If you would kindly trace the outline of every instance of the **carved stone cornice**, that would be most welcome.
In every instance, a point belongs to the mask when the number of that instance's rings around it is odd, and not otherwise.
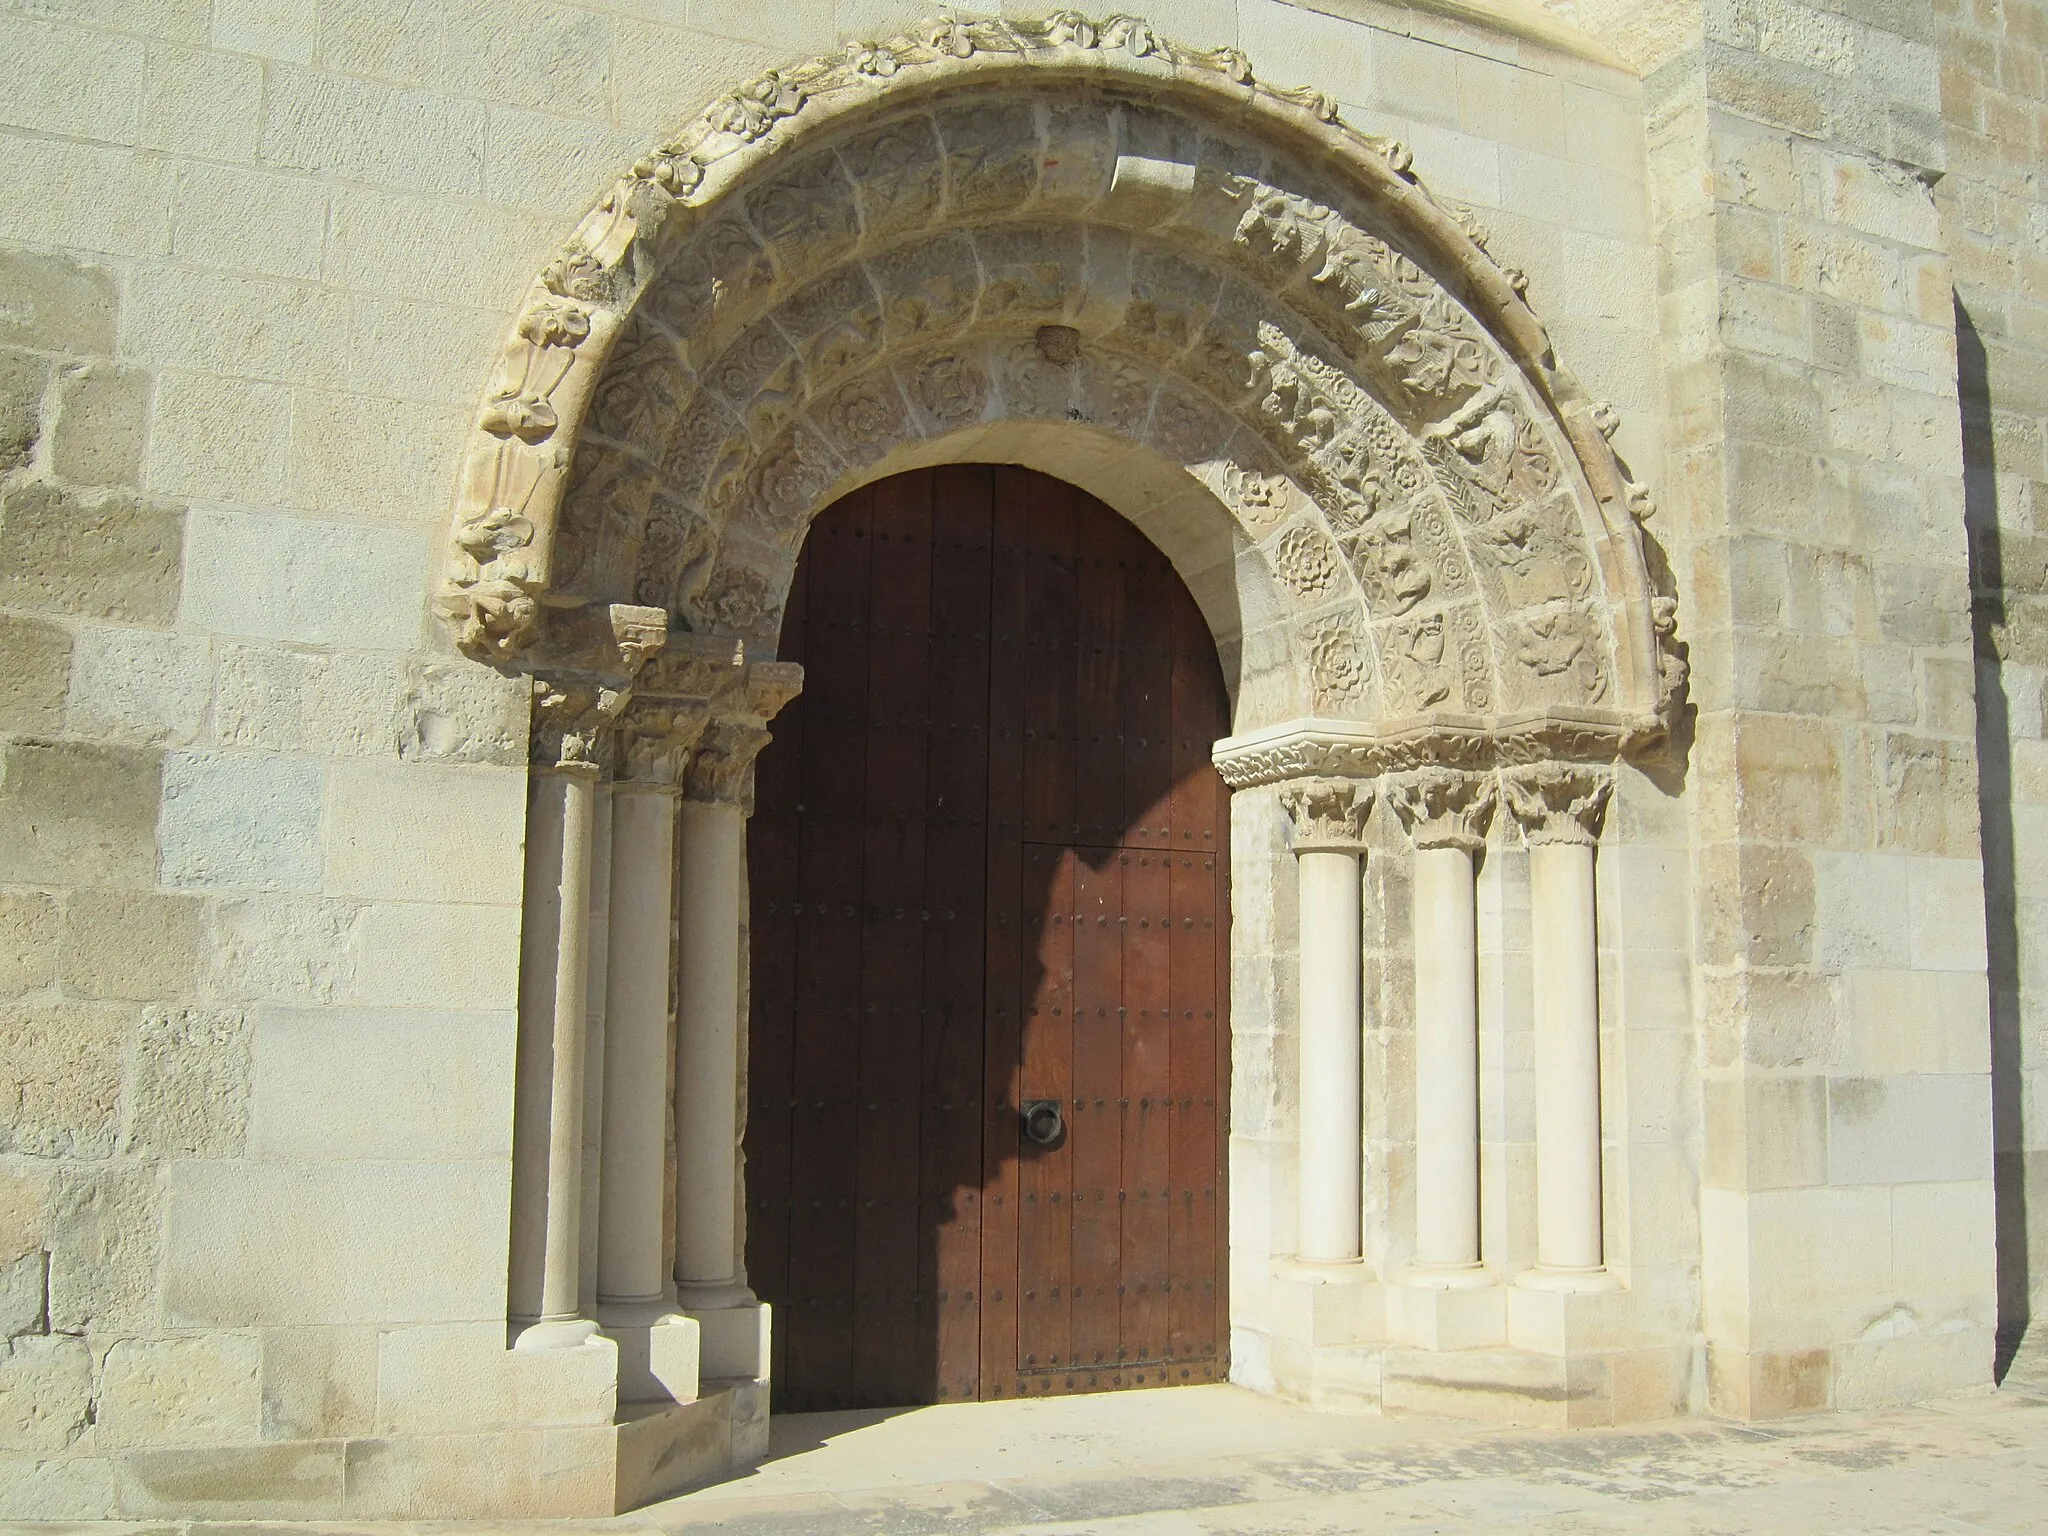
[[[1385,795],[1419,850],[1453,848],[1476,854],[1482,847],[1498,799],[1493,775],[1441,768],[1424,768],[1386,781]]]
[[[1375,799],[1372,785],[1346,778],[1313,778],[1290,782],[1281,789],[1281,801],[1294,825],[1293,851],[1298,853],[1329,851],[1358,854],[1363,849],[1366,824]]]
[[[1546,710],[1491,716],[1442,715],[1376,724],[1306,716],[1217,742],[1211,755],[1222,777],[1233,790],[1318,775],[1373,778],[1432,767],[1477,771],[1535,762],[1612,762],[1662,732],[1655,719],[1612,712],[1570,712]]]
[[[1563,844],[1594,845],[1597,841],[1614,781],[1609,770],[1582,764],[1551,763],[1518,768],[1502,773],[1500,780],[1507,807],[1520,827],[1527,845]]]

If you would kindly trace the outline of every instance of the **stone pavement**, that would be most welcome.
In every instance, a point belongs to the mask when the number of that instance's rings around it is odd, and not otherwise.
[[[1663,1536],[1919,1536],[1923,1533],[2048,1533],[2048,1362],[2014,1371],[2002,1390],[1917,1408],[1743,1426],[1702,1420],[1579,1432],[1493,1430],[1438,1421],[1323,1416],[1227,1385],[1066,1399],[778,1418],[771,1461],[753,1473],[614,1520],[525,1522],[169,1523],[6,1527],[54,1536],[475,1536],[498,1531],[553,1536],[968,1536],[1409,1536],[1539,1536],[1647,1532]]]

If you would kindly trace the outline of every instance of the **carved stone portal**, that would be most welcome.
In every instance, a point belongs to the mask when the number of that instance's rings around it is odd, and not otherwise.
[[[737,89],[631,167],[544,268],[523,305],[474,420],[439,602],[466,652],[521,666],[578,610],[617,602],[661,608],[681,627],[772,648],[796,554],[812,515],[841,493],[968,428],[1039,422],[1116,452],[1141,448],[1206,490],[1216,517],[1211,543],[1257,554],[1236,564],[1244,601],[1286,656],[1290,692],[1239,705],[1239,733],[1306,715],[1407,742],[1408,762],[1581,757],[1608,758],[1662,736],[1685,684],[1670,597],[1654,588],[1638,522],[1651,505],[1607,445],[1613,419],[1558,363],[1518,275],[1496,265],[1470,213],[1431,197],[1400,146],[1347,128],[1327,97],[1269,85],[1237,51],[1184,48],[1127,16],[1099,23],[1066,11],[1040,22],[940,21],[770,73]]]

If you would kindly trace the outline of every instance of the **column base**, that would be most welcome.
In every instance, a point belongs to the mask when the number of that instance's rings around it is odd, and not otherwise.
[[[621,1404],[687,1403],[696,1400],[700,1393],[701,1331],[696,1321],[680,1313],[672,1299],[657,1297],[621,1301],[601,1299],[598,1310],[604,1334],[615,1341],[619,1351],[618,1396]]]
[[[523,1324],[514,1323],[515,1330],[511,1348],[521,1352],[534,1352],[581,1347],[592,1342],[599,1335],[599,1324],[594,1320],[578,1318],[537,1321]]]
[[[1415,1261],[1404,1267],[1396,1277],[1397,1283],[1410,1288],[1445,1290],[1484,1289],[1497,1283],[1490,1271],[1479,1261],[1451,1264]]]
[[[682,1312],[700,1328],[700,1374],[705,1381],[732,1379],[765,1380],[769,1375],[772,1308],[754,1298],[745,1287],[729,1288],[740,1299],[723,1305],[700,1305],[691,1287],[684,1287],[682,1297]]]
[[[1566,1293],[1593,1293],[1623,1290],[1620,1279],[1604,1266],[1577,1268],[1545,1266],[1539,1264],[1517,1276],[1515,1284],[1522,1289]]]
[[[755,1304],[757,1299],[749,1286],[733,1280],[698,1282],[679,1280],[676,1285],[677,1305],[686,1312],[734,1307]]]
[[[1331,1260],[1289,1256],[1275,1256],[1272,1273],[1278,1278],[1321,1284],[1370,1284],[1378,1278],[1362,1258]]]
[[[1386,1300],[1388,1336],[1397,1344],[1430,1351],[1466,1350],[1505,1344],[1508,1331],[1506,1288],[1493,1283],[1489,1274],[1475,1266],[1472,1271],[1454,1270],[1455,1283],[1445,1283],[1445,1276],[1405,1272],[1398,1283],[1389,1287]]]

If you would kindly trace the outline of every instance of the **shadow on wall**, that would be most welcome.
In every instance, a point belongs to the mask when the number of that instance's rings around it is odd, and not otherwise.
[[[852,493],[820,516],[808,535],[784,623],[782,654],[806,665],[807,681],[763,755],[750,843],[752,981],[747,1132],[747,1256],[750,1281],[775,1307],[776,1407],[798,1413],[1223,1379],[1222,1180],[1228,797],[1208,757],[1229,716],[1208,626],[1163,556],[1109,508],[1064,483],[1014,467],[948,466],[901,475]],[[1020,1113],[1032,1101],[1057,1109],[1035,1145]]]
[[[1970,551],[1973,635],[1977,672],[1979,794],[1990,999],[1998,1317],[1995,1376],[2002,1381],[2024,1336],[2031,1316],[2029,1238],[2018,922],[2012,794],[2012,736],[2002,657],[2007,613],[1987,351],[1971,316],[1958,294],[1955,305],[1964,477],[1964,512]]]

